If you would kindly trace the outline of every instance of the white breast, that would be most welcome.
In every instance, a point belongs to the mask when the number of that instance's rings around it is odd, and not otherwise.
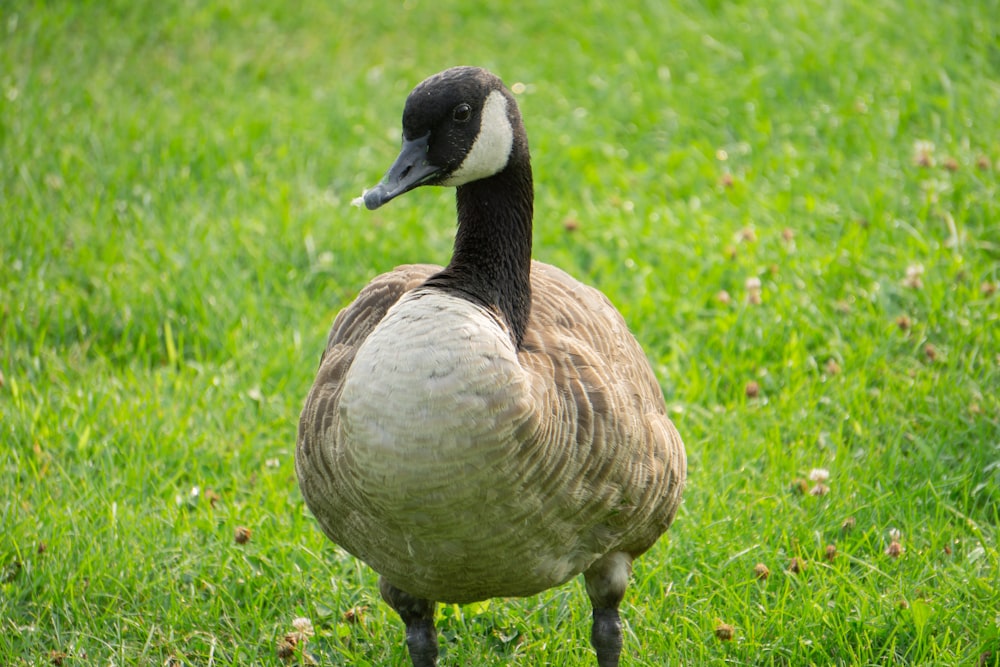
[[[361,346],[346,377],[340,404],[343,441],[361,470],[380,477],[380,489],[391,476],[400,494],[427,484],[427,474],[451,474],[481,464],[491,448],[508,444],[527,413],[527,382],[509,336],[491,312],[466,300],[432,289],[416,289],[397,302]]]
[[[508,333],[491,312],[468,301],[430,288],[417,288],[395,304],[361,346],[345,378],[341,397],[335,484],[339,502],[332,531],[336,541],[402,588],[429,599],[464,602],[498,596],[528,595],[564,582],[600,555],[552,535],[574,535],[577,527],[552,508],[566,503],[545,481],[558,459],[539,467],[538,416],[525,372]],[[547,516],[545,529],[528,528],[540,516]]]

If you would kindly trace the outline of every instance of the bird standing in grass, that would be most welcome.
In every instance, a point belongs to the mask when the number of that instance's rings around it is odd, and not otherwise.
[[[380,183],[362,196],[371,210],[421,185],[456,186],[458,229],[449,266],[408,265],[377,277],[336,318],[299,426],[295,467],[306,503],[329,538],[378,572],[380,594],[405,622],[407,647],[414,667],[434,667],[438,653],[434,616],[436,602],[465,603],[496,597],[528,596],[561,584],[582,572],[593,609],[592,642],[600,667],[617,667],[623,645],[619,609],[635,558],[649,549],[670,526],[679,504],[687,470],[683,442],[666,414],[662,392],[642,350],[607,297],[556,268],[532,260],[533,187],[527,138],[515,99],[500,79],[483,69],[457,66],[426,79],[409,94],[403,111],[403,149]]]

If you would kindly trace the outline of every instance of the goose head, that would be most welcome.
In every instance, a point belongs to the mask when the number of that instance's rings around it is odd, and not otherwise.
[[[415,87],[406,100],[402,121],[402,147],[400,153],[381,181],[363,194],[364,205],[371,211],[403,194],[421,185],[459,186],[495,175],[505,170],[515,154],[527,151],[522,122],[513,96],[498,77],[483,69],[475,67],[454,67],[430,77]]]

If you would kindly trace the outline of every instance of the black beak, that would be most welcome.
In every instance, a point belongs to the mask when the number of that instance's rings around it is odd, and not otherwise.
[[[404,139],[400,154],[380,182],[374,187],[366,191],[363,196],[366,209],[374,210],[395,198],[427,182],[440,172],[442,169],[427,162],[428,135],[412,140]]]

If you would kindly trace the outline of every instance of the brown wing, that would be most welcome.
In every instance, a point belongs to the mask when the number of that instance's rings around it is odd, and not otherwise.
[[[540,484],[558,485],[561,497],[577,499],[576,516],[582,523],[591,522],[595,551],[625,551],[635,557],[649,548],[670,524],[678,508],[686,474],[686,460],[682,440],[667,416],[663,396],[646,356],[616,309],[601,292],[585,285],[555,267],[536,262],[532,266],[533,301],[528,331],[518,358],[534,377],[533,386],[535,405],[549,414],[541,416],[533,444],[551,479],[538,479]]]

